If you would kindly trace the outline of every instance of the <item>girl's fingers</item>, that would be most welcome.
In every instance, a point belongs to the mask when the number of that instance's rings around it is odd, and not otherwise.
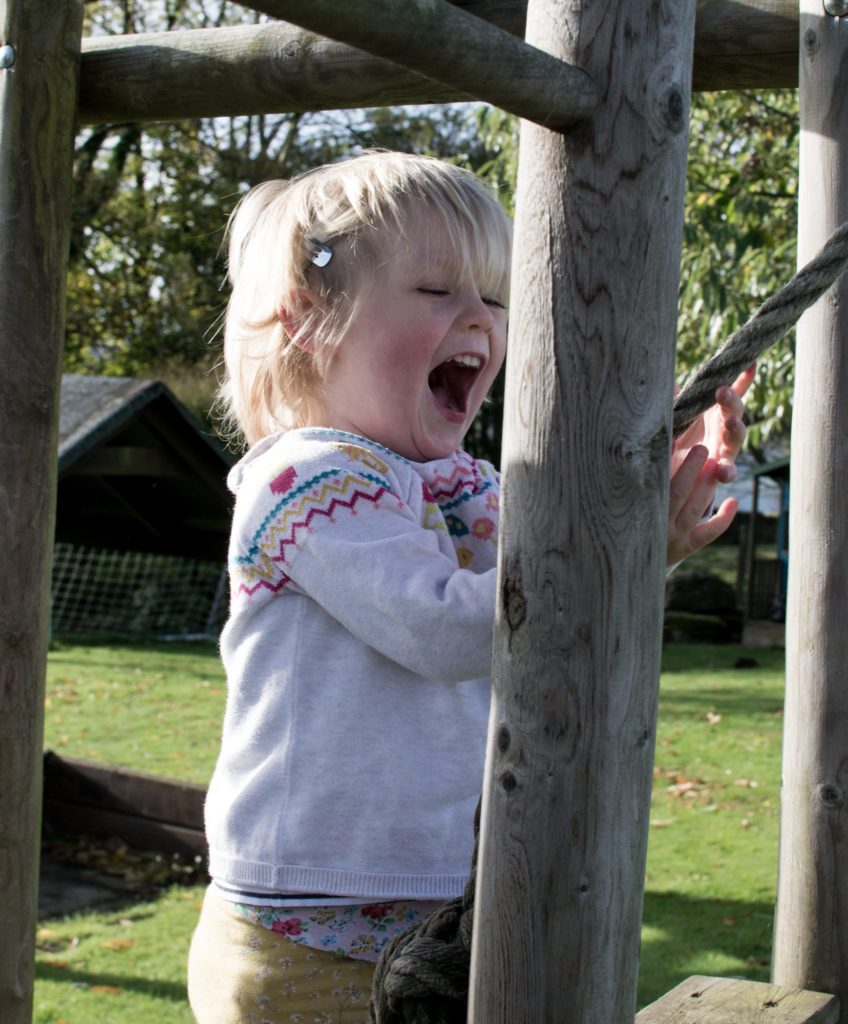
[[[729,528],[735,516],[738,506],[738,501],[733,498],[727,498],[715,514],[696,527],[692,532],[691,538],[693,546],[692,552],[696,551],[717,539]]]
[[[669,514],[670,522],[674,522],[690,500],[693,490],[697,485],[707,465],[709,453],[707,448],[703,445],[695,445],[689,451],[671,478],[669,490]]]

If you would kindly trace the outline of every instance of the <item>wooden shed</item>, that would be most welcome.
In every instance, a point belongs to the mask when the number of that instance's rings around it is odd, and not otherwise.
[[[57,513],[51,598],[53,630],[60,633],[215,633],[226,606],[226,555],[231,506],[225,478],[234,458],[160,381],[65,374],[62,379],[59,433]]]
[[[233,458],[161,381],[66,374],[62,375],[58,463],[59,476],[56,533],[57,542],[165,553],[225,562],[232,505],[225,479]]]

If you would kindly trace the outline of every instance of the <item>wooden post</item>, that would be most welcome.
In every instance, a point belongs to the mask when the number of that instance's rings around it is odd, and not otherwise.
[[[848,1021],[848,687],[844,673],[848,658],[848,518],[845,495],[848,476],[848,278],[844,278],[801,319],[798,330],[791,457],[790,550],[787,618],[787,665],[781,826],[773,978],[782,986],[814,988],[840,996],[842,1022]],[[848,60],[848,18],[829,15],[819,0],[803,0],[801,7],[799,264],[805,263],[848,215],[848,100],[845,71]]]
[[[504,443],[499,595],[494,650],[494,681],[482,818],[469,1019],[474,1024],[633,1024],[656,721],[666,549],[669,435],[695,4],[632,0],[602,6],[529,0],[527,36],[591,73],[603,99],[589,124],[564,137],[525,123],[521,135]]]
[[[56,441],[72,176],[73,137],[83,8],[74,0],[0,0],[0,368],[0,683],[0,1014],[4,1024],[22,1024],[31,1021],[39,854],[44,683],[49,617],[49,582],[54,521]]]

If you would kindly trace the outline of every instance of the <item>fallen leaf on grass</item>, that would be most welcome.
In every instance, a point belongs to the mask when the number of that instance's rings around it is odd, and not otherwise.
[[[124,993],[122,988],[102,985],[91,985],[88,991],[104,994],[115,995]]]
[[[714,725],[718,724],[721,720],[721,715],[715,713],[709,710],[706,714],[706,719],[710,725]]]
[[[733,927],[737,924],[736,919],[730,917],[726,917],[721,920],[723,924],[728,927]]]
[[[52,968],[66,968],[70,967],[70,963],[66,961],[42,961],[41,966]]]
[[[134,940],[114,938],[100,943],[101,947],[118,951],[130,948],[134,945]]]

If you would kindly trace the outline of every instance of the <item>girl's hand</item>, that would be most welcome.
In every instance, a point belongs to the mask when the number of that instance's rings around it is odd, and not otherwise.
[[[691,425],[672,446],[667,565],[671,566],[713,541],[728,528],[736,513],[738,502],[731,498],[726,499],[717,511],[711,512],[717,484],[733,482],[737,473],[735,459],[745,438],[743,396],[754,379],[757,364],[753,364],[729,387],[720,387],[716,393],[716,404]]]

